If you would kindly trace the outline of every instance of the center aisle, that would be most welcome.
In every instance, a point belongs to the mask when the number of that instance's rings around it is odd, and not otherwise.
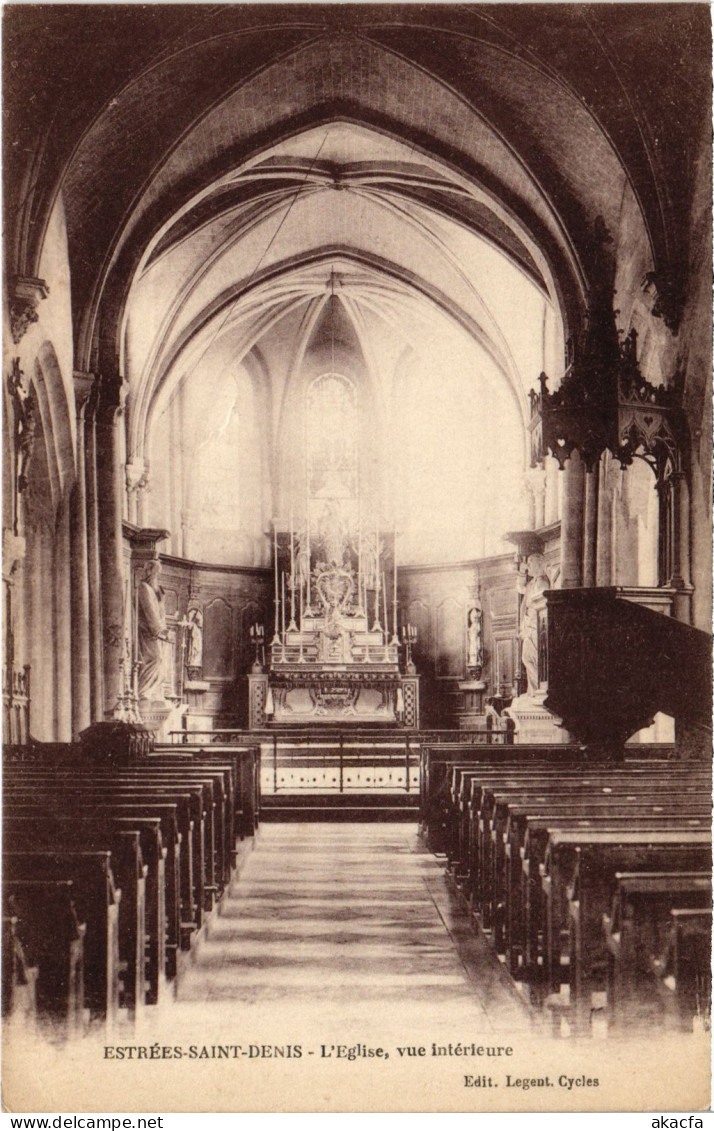
[[[247,859],[181,981],[174,1021],[189,1020],[193,1004],[200,1004],[203,1029],[215,1003],[224,1033],[232,1016],[245,1034],[248,1023],[269,1040],[339,1040],[383,1043],[421,1033],[425,1041],[473,1041],[489,1035],[529,1031],[528,1014],[485,940],[476,936],[449,892],[441,864],[419,843],[414,826],[401,823],[307,824],[264,824]],[[339,1023],[340,1036],[328,1034],[329,1022]]]

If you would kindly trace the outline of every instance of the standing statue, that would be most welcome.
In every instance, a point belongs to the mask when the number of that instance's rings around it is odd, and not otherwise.
[[[163,644],[168,638],[163,602],[164,591],[159,582],[161,567],[160,563],[154,560],[147,563],[138,591],[138,639],[140,667],[139,676],[139,697],[143,700],[164,701],[163,688],[164,669]]]
[[[467,669],[482,668],[484,659],[483,652],[482,627],[482,611],[480,607],[474,606],[468,611],[467,630]]]
[[[187,631],[188,638],[187,665],[188,669],[201,669],[203,657],[203,620],[201,611],[195,607],[188,610],[187,617],[188,622]]]
[[[527,677],[527,694],[533,695],[539,692],[538,623],[538,612],[544,608],[543,594],[551,586],[546,573],[544,559],[541,554],[531,554],[519,570],[517,585],[518,592],[522,595],[519,635],[521,642],[521,661]]]

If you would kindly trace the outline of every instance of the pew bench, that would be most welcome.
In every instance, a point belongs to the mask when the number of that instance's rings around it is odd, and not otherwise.
[[[661,1023],[662,1006],[657,997],[653,965],[668,948],[672,909],[711,910],[711,879],[705,874],[694,872],[670,872],[666,873],[616,873],[611,912],[603,914],[603,926],[608,953],[607,974],[608,1026],[615,1030]]]
[[[673,908],[670,913],[665,945],[662,953],[651,962],[668,1027],[691,1033],[695,1024],[709,1029],[711,1018],[711,955],[712,909]]]
[[[73,938],[72,917],[66,913],[69,901],[73,905],[78,923],[87,925],[83,940],[83,977],[84,991],[82,1007],[87,1009],[90,1022],[97,1019],[111,1026],[117,1020],[120,1002],[119,911],[122,891],[115,885],[110,852],[73,854],[72,878],[24,879],[3,878],[3,904],[16,919],[24,950],[32,965],[38,965],[37,996],[38,1015],[50,1017],[66,1016],[67,999],[63,988],[58,1001],[56,987],[67,984],[67,976],[62,975],[70,958],[70,948],[64,942]],[[54,911],[67,932],[59,942],[55,937]],[[73,1004],[72,1016],[76,1017],[76,1008]]]

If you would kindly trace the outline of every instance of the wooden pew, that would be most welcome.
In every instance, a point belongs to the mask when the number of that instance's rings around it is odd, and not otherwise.
[[[673,908],[670,913],[670,921],[664,949],[661,955],[653,959],[652,968],[657,978],[657,986],[669,1026],[691,1033],[695,1023],[704,1028],[709,1028],[711,1017],[711,956],[712,910]]]
[[[189,761],[184,765],[163,765],[158,761],[149,768],[115,770],[103,768],[89,772],[83,767],[70,772],[66,768],[50,780],[56,788],[71,788],[81,782],[88,782],[91,787],[116,787],[116,791],[133,788],[148,791],[151,786],[169,791],[183,786],[203,789],[204,842],[204,910],[210,911],[229,879],[234,850],[235,828],[233,805],[232,767],[227,763],[196,766]],[[194,819],[199,815],[196,809]]]
[[[576,1033],[588,1033],[590,1025],[591,993],[599,971],[605,964],[602,916],[610,905],[617,871],[708,871],[711,866],[711,833],[709,828],[692,830],[684,823],[677,827],[581,830],[565,827],[550,829],[545,861],[540,867],[544,895],[543,934],[545,941],[544,966],[548,990],[558,994],[564,973],[570,985],[569,1017]],[[572,949],[574,937],[570,925],[577,912],[581,940],[580,953],[587,947],[588,961],[578,967],[578,953]],[[567,966],[563,965],[562,934],[568,931],[569,951]],[[598,929],[592,930],[593,919]]]
[[[94,850],[111,849],[113,833],[134,830],[139,833],[143,861],[147,868],[145,893],[146,971],[146,1002],[158,1002],[165,979],[175,976],[176,954],[179,945],[180,915],[179,899],[180,835],[176,830],[175,806],[162,806],[163,812],[144,816],[136,812],[134,806],[94,807],[89,817],[83,809],[48,816],[45,810],[30,806],[7,805],[4,826],[6,852],[19,847],[49,849],[59,844],[67,848]]]
[[[510,764],[525,768],[529,763],[554,766],[569,762],[587,766],[593,763],[582,745],[537,745],[517,744],[512,746],[490,745],[471,745],[464,743],[445,743],[437,745],[423,743],[420,752],[421,773],[420,792],[420,832],[428,847],[435,853],[445,852],[444,839],[446,831],[445,810],[448,806],[450,764],[475,767],[494,768]],[[623,760],[671,761],[674,757],[674,746],[665,745],[633,744],[624,748]]]
[[[187,787],[177,788],[142,787],[118,788],[110,784],[95,788],[90,781],[86,784],[77,781],[60,788],[46,787],[43,793],[32,798],[21,789],[12,795],[13,809],[20,815],[30,816],[39,809],[47,818],[60,817],[69,809],[80,819],[90,804],[93,813],[103,816],[111,814],[142,817],[165,816],[165,805],[171,805],[171,817],[175,822],[181,836],[180,867],[180,897],[181,901],[180,944],[185,950],[190,944],[190,938],[200,925],[203,917],[203,889],[205,874],[202,870],[204,861],[202,807],[200,792],[192,791]],[[199,831],[196,835],[195,814],[199,814]],[[21,803],[26,807],[23,815],[19,808]]]
[[[667,873],[616,873],[611,912],[603,916],[603,926],[608,953],[607,975],[608,1027],[615,1030],[662,1023],[662,1009],[655,992],[655,977],[653,965],[667,949],[672,909],[711,909],[711,881],[709,875],[693,872],[671,872]],[[580,937],[575,945],[582,948],[583,941]]]
[[[515,976],[523,966],[526,950],[527,920],[527,896],[521,851],[525,843],[526,830],[530,825],[535,835],[563,824],[582,829],[643,827],[664,828],[670,825],[678,827],[685,822],[687,829],[710,827],[711,819],[708,804],[702,800],[673,802],[668,812],[662,813],[661,798],[642,792],[636,800],[615,799],[608,802],[581,796],[576,799],[537,805],[531,804],[511,804],[505,829],[500,836],[503,852],[494,852],[494,872],[492,884],[493,919],[503,932],[495,938],[496,945],[507,957],[509,968]],[[534,903],[538,890],[530,893],[531,916],[537,913]]]
[[[488,871],[484,879],[483,896],[488,905],[487,913],[496,930],[495,941],[498,949],[515,959],[522,944],[522,925],[524,921],[523,876],[521,853],[527,826],[540,829],[554,822],[569,821],[573,827],[588,828],[608,822],[614,827],[627,827],[628,817],[633,824],[663,827],[673,820],[686,822],[688,828],[709,828],[712,820],[708,801],[695,797],[671,801],[665,812],[662,794],[652,792],[644,783],[634,789],[631,785],[605,799],[600,793],[566,787],[557,801],[552,794],[544,800],[522,795],[512,796],[496,805],[490,820],[490,837],[486,835],[486,845],[490,844],[490,857],[484,861]]]
[[[575,769],[565,765],[557,769],[542,767],[535,772],[509,769],[504,776],[498,771],[460,771],[463,811],[460,815],[463,860],[460,865],[466,881],[465,890],[476,906],[485,901],[485,891],[492,892],[493,872],[503,866],[500,837],[506,825],[512,804],[521,804],[535,813],[539,805],[549,804],[553,796],[561,799],[565,796],[597,799],[599,794],[605,809],[616,793],[622,794],[623,799],[636,800],[644,788],[654,807],[656,793],[661,790],[663,803],[671,797],[671,770],[665,784],[653,781],[652,766],[645,771],[624,765],[603,770],[595,766]],[[687,786],[682,785],[682,794],[690,797]],[[692,798],[700,787],[692,784]],[[493,860],[492,844],[496,853],[496,864]]]
[[[135,1017],[143,1008],[146,996],[145,979],[146,944],[145,939],[145,869],[141,852],[138,832],[131,830],[111,832],[110,853],[112,874],[122,893],[118,913],[119,951],[120,1005]],[[94,870],[97,859],[102,860],[105,854],[82,851],[68,851],[65,846],[51,850],[37,850],[33,838],[30,846],[17,845],[17,850],[4,854],[4,875],[8,882],[26,882],[34,879],[50,881],[64,879],[72,880],[79,910],[91,933],[93,929],[94,910],[90,901],[96,889]]]
[[[653,814],[670,806],[705,811],[707,803],[702,801],[703,791],[709,789],[708,778],[688,775],[678,777],[678,799],[672,803],[672,772],[668,771],[666,778],[658,782],[650,769],[645,773],[623,767],[602,771],[593,768],[585,774],[578,770],[544,768],[536,774],[510,774],[504,778],[496,772],[464,775],[465,785],[470,785],[467,875],[470,882],[467,889],[476,906],[493,900],[493,886],[505,865],[506,830],[514,843],[518,825],[509,828],[509,822],[519,817],[521,830],[529,813],[536,817],[541,810],[553,811],[552,806],[587,802],[604,813],[619,806],[646,803]],[[517,871],[517,852],[512,854]],[[503,898],[506,884],[500,893]]]
[[[547,758],[557,763],[579,757],[585,760],[583,748],[576,746],[501,746],[457,744],[422,745],[420,753],[420,830],[425,842],[432,852],[439,854],[445,852],[448,841],[448,814],[449,806],[451,766],[455,764],[475,768],[479,766],[491,767],[515,761],[520,764],[536,761],[540,762]]]
[[[2,920],[2,987],[0,999],[3,1017],[10,1019],[21,1018],[26,1025],[34,1025],[37,1015],[36,986],[39,967],[32,965],[23,945],[18,916],[12,913],[14,905],[12,898],[7,900],[9,907],[3,907]],[[83,934],[85,927],[77,923],[70,893],[56,918],[59,925],[58,933],[61,939],[64,934],[64,915],[70,913],[76,926],[74,934],[78,938],[80,926]]]
[[[3,896],[23,933],[23,945],[27,953],[39,955],[38,1010],[44,1010],[45,990],[49,996],[48,1011],[52,1011],[53,978],[42,978],[42,963],[64,963],[63,949],[55,946],[53,938],[53,921],[49,908],[56,906],[57,892],[65,885],[62,902],[71,897],[79,921],[87,924],[84,939],[84,1002],[91,1019],[100,1019],[110,1024],[116,1021],[119,1007],[120,972],[119,947],[119,910],[121,892],[115,883],[111,867],[111,855],[109,851],[87,853],[75,855],[73,879],[3,879]]]
[[[215,742],[208,745],[199,744],[175,746],[171,745],[158,748],[148,759],[147,765],[152,766],[157,762],[164,764],[193,764],[201,766],[227,762],[231,767],[234,780],[234,821],[236,833],[241,839],[255,834],[259,824],[260,800],[260,769],[261,753],[259,744],[231,744]]]

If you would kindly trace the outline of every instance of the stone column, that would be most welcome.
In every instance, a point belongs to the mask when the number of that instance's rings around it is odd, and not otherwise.
[[[685,472],[679,471],[672,475],[673,556],[673,573],[671,584],[675,591],[673,602],[673,615],[686,623],[691,623],[691,606],[692,586],[690,574],[690,507],[689,488]]]
[[[562,478],[557,462],[551,455],[547,455],[544,460],[546,488],[545,493],[545,525],[557,522],[560,518],[559,491]]]
[[[598,495],[600,472],[599,459],[594,465],[592,469],[585,472],[584,503],[583,569],[582,583],[584,587],[594,587],[596,583],[596,572],[598,529]]]
[[[77,436],[76,479],[70,502],[70,553],[72,625],[72,730],[74,738],[91,723],[90,625],[89,600],[89,572],[87,546],[87,507],[85,429],[85,414],[94,379],[90,374],[74,373]]]
[[[544,467],[536,467],[528,470],[526,480],[532,504],[532,510],[533,528],[537,530],[544,526],[546,521],[545,516],[546,474]]]
[[[91,722],[98,722],[104,719],[103,625],[99,533],[99,503],[97,469],[97,448],[96,417],[98,405],[100,382],[96,377],[85,411],[85,470],[88,580],[89,604],[89,652],[91,699]]]
[[[122,674],[124,619],[124,583],[122,526],[124,478],[121,465],[121,448],[119,430],[123,423],[123,405],[115,403],[100,405],[97,423],[97,454],[100,562],[101,571],[103,631],[104,714],[107,719],[113,717],[116,710],[120,709],[123,691]]]
[[[43,741],[57,741],[55,714],[55,675],[54,652],[51,642],[54,631],[54,588],[50,581],[53,575],[52,532],[45,524],[28,530],[28,546],[26,567],[29,571],[29,650],[28,658],[31,664],[32,694],[30,725],[33,738]]]
[[[55,618],[54,624],[55,640],[55,669],[56,673],[55,698],[56,737],[58,742],[70,742],[72,738],[72,632],[71,615],[72,595],[70,549],[71,545],[70,526],[70,499],[68,495],[59,505],[55,531],[54,554]]]
[[[621,472],[620,464],[607,452],[603,458],[604,462],[599,484],[597,542],[596,586],[608,586],[613,585],[612,558],[613,524],[613,497]]]
[[[134,525],[141,527],[146,526],[145,503],[145,491],[148,484],[148,470],[143,459],[134,456],[126,465],[126,484],[128,503],[128,521]]]
[[[564,479],[563,488],[561,526],[561,585],[563,589],[581,587],[583,583],[584,488],[584,466],[577,451],[573,451],[570,457],[566,460],[563,472]]]

